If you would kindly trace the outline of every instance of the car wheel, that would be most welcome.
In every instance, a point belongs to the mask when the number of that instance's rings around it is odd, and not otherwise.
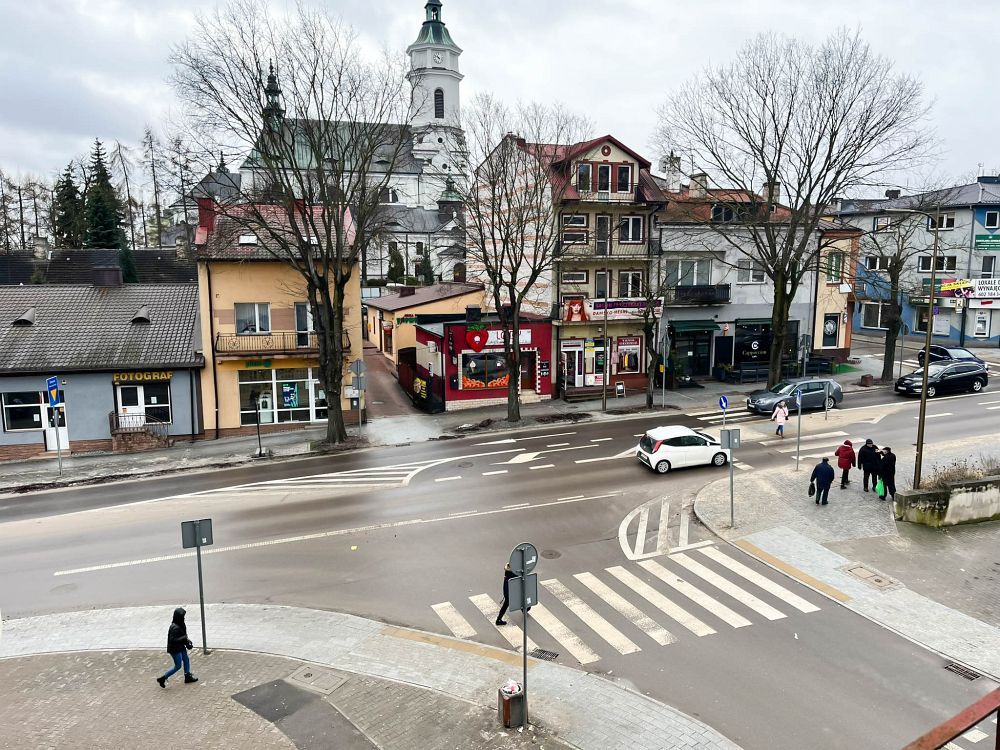
[[[714,454],[711,463],[715,466],[719,467],[724,466],[727,462],[727,458],[725,454],[721,452]]]
[[[934,398],[936,394],[936,387],[934,386],[928,386],[926,393],[928,399],[929,398]]]
[[[834,397],[831,396],[826,398],[825,407],[827,409],[834,409],[836,405],[836,401]]]
[[[972,384],[972,391],[976,393],[980,392],[983,387],[983,383],[980,379],[975,379]]]
[[[657,463],[655,467],[656,472],[662,474],[669,472],[671,467],[669,461],[664,460]]]

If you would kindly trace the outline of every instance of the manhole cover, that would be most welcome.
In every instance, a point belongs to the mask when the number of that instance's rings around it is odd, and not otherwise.
[[[973,681],[981,677],[982,675],[967,667],[956,663],[950,663],[945,666],[945,670],[950,671],[960,676],[969,681]]]
[[[897,585],[896,581],[873,570],[863,565],[857,564],[853,564],[843,568],[847,573],[872,586],[878,589],[883,590],[891,588]]]
[[[530,652],[529,656],[536,659],[548,661],[554,661],[558,656],[558,652],[553,652],[538,648]]]
[[[346,677],[329,669],[305,665],[296,670],[289,676],[284,679],[295,686],[325,695],[329,695],[346,681]]]
[[[543,558],[548,559],[556,559],[561,557],[561,553],[555,550],[544,550],[540,553]]]

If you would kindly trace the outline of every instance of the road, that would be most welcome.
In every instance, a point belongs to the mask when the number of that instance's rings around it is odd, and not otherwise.
[[[213,517],[216,543],[205,559],[207,598],[213,601],[269,602],[334,609],[501,646],[520,644],[519,614],[504,629],[493,626],[503,563],[515,542],[529,539],[539,547],[542,605],[529,625],[532,641],[564,663],[612,675],[711,724],[747,748],[896,747],[994,687],[987,679],[968,682],[942,669],[946,662],[712,539],[688,514],[694,493],[725,469],[688,469],[657,477],[628,454],[647,427],[668,421],[718,430],[718,414],[676,415],[552,427],[215,472],[6,498],[0,516],[0,574],[5,582],[0,606],[7,617],[93,607],[191,601],[196,595],[193,559],[179,548],[180,520]],[[803,472],[845,438],[873,437],[900,453],[911,450],[917,405],[883,392],[859,395],[829,415],[804,416]],[[1000,398],[988,393],[931,401],[927,442],[992,433]],[[795,471],[795,418],[784,441],[774,439],[767,421],[733,414],[744,435],[737,473],[778,465]]]

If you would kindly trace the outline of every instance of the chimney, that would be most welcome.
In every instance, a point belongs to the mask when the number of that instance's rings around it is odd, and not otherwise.
[[[666,190],[669,192],[679,192],[681,185],[681,158],[677,156],[671,151],[670,155],[662,157],[660,163],[660,169],[664,173],[666,182]]]
[[[701,172],[690,175],[690,181],[689,196],[692,198],[703,198],[707,196],[708,180],[708,174]]]
[[[765,192],[765,198],[769,205],[774,204],[780,204],[781,200],[781,185],[780,181],[771,181],[764,184]]]
[[[120,267],[116,265],[105,265],[103,266],[93,266],[92,273],[93,285],[96,287],[117,287],[122,286],[123,280],[122,272]]]
[[[34,258],[41,260],[47,259],[50,248],[47,237],[35,236],[32,239],[33,254]]]
[[[901,192],[899,189],[887,189],[885,192],[885,198],[892,200],[900,198]]]
[[[404,286],[399,288],[399,297],[406,297],[413,296],[415,292],[415,287],[409,286]]]
[[[177,258],[191,258],[190,247],[187,225],[185,225],[185,232],[177,237],[175,243],[175,254]]]
[[[466,323],[479,322],[481,319],[481,309],[479,306],[471,305],[466,307]]]

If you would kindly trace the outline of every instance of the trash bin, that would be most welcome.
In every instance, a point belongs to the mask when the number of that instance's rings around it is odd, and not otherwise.
[[[498,690],[498,718],[504,727],[508,728],[521,726],[523,722],[524,696],[521,685],[511,680]]]
[[[861,375],[860,384],[863,387],[872,387],[874,379],[872,375],[868,374]]]

